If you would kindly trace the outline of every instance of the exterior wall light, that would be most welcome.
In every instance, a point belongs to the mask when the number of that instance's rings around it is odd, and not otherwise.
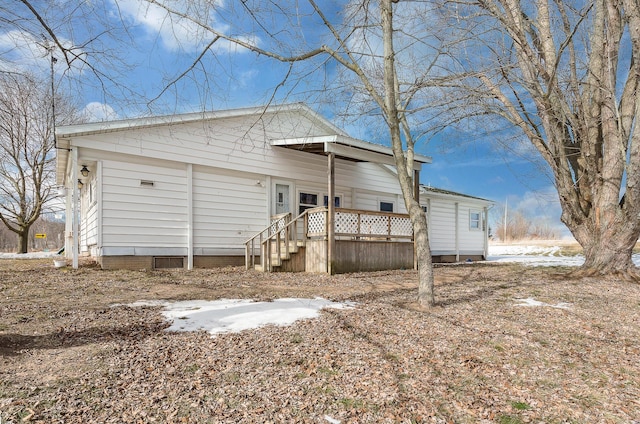
[[[88,169],[85,164],[83,166],[80,172],[84,178],[88,176],[90,171]]]
[[[82,189],[83,185],[84,185],[83,183],[79,178],[78,181],[78,189]]]

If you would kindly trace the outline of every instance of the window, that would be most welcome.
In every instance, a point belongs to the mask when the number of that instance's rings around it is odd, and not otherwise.
[[[480,230],[481,228],[481,213],[478,211],[470,211],[469,229],[474,230]]]
[[[335,196],[334,199],[334,207],[339,208],[341,207],[341,197],[339,196]],[[328,207],[328,197],[326,194],[324,197],[324,206],[327,207]]]
[[[92,205],[97,201],[96,191],[96,187],[97,183],[95,179],[91,179],[89,183],[89,204]]]
[[[393,212],[394,210],[394,204],[391,202],[387,202],[381,201],[379,204],[380,211],[383,212]]]
[[[318,194],[299,192],[299,214],[305,211],[304,210],[316,207],[318,206]]]

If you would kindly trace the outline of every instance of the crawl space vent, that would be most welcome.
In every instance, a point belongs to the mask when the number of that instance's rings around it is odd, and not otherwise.
[[[165,269],[184,268],[184,257],[154,257],[154,269]]]

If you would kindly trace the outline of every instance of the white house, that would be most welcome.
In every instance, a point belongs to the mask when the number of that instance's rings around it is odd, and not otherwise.
[[[475,260],[486,259],[488,248],[488,210],[493,206],[493,202],[485,199],[427,186],[420,185],[420,202],[427,215],[431,253],[435,262],[457,262],[470,259]]]
[[[390,148],[354,139],[303,104],[292,104],[64,126],[57,129],[57,183],[66,188],[67,219],[65,252],[76,268],[81,255],[94,257],[103,268],[126,268],[203,267],[248,264],[270,269],[335,272],[413,266],[412,236],[397,179],[390,169],[394,162]],[[479,259],[486,256],[486,212],[490,201],[422,187],[420,197],[430,220],[433,254],[448,260]],[[417,154],[413,165],[417,181],[422,165],[430,163],[432,159]],[[283,243],[284,236],[294,241]]]

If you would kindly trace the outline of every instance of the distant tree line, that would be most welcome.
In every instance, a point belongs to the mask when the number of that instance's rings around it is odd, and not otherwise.
[[[64,245],[64,239],[65,223],[61,221],[45,217],[40,217],[32,226],[31,231],[27,240],[29,251],[44,251],[42,250],[56,251]],[[0,225],[0,252],[17,252],[19,245],[19,239],[17,234],[8,229],[5,225]],[[46,234],[46,238],[36,238],[36,234]]]
[[[494,237],[504,242],[529,239],[548,240],[560,239],[560,231],[550,223],[548,219],[544,218],[530,218],[520,211],[517,210],[509,214],[505,221],[504,216],[499,216],[495,215],[493,220],[494,224],[492,228],[496,229],[493,232]]]

